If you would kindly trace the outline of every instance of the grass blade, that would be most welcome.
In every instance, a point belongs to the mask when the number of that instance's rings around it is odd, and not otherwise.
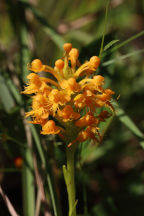
[[[10,214],[12,215],[10,216],[19,216],[15,210],[9,199],[2,189],[1,185],[0,188],[0,193],[8,209]]]
[[[102,37],[101,46],[100,50],[99,57],[101,57],[103,50],[104,44],[104,40],[106,31],[106,27],[107,23],[108,13],[109,5],[110,1],[108,0],[107,3],[106,7],[105,18],[104,29]]]
[[[115,51],[120,48],[124,46],[130,42],[138,38],[139,37],[144,35],[144,30],[135,35],[126,40],[114,47],[110,50],[111,52]]]
[[[132,120],[125,112],[118,104],[115,100],[114,105],[116,109],[116,115],[123,124],[137,137],[139,138],[141,147],[144,148],[144,136],[143,134],[135,124]]]
[[[23,108],[21,108],[20,112],[23,120],[23,123],[25,131],[26,140],[27,148],[24,148],[26,149],[22,151],[22,154],[27,163],[23,164],[22,180],[23,188],[23,204],[24,216],[34,216],[35,212],[35,181],[34,176],[30,168],[31,167],[33,171],[33,166],[32,147],[32,139],[29,125],[28,124],[24,118],[24,114],[25,112]],[[25,13],[25,9],[19,1],[18,3],[18,15],[17,19],[19,20],[19,26],[18,31],[19,35],[20,51],[21,51],[20,56],[20,69],[22,73],[22,77],[23,81],[26,81],[26,77],[29,72],[28,73],[27,67],[27,63],[30,62],[30,54],[28,46],[28,32],[26,22]]]
[[[4,108],[7,113],[9,113],[11,109],[15,106],[14,100],[8,88],[4,79],[2,75],[0,75],[0,98],[3,104]]]
[[[6,81],[9,88],[15,99],[18,104],[22,105],[23,103],[22,96],[12,81],[12,80],[8,77]]]
[[[59,216],[59,213],[56,194],[54,186],[52,183],[52,171],[49,164],[48,163],[48,159],[46,157],[48,156],[44,155],[44,154],[41,144],[39,137],[35,128],[34,125],[30,124],[32,125],[30,125],[32,133],[36,146],[37,149],[41,160],[43,164],[45,169],[46,169],[46,176],[49,190],[50,194],[50,196],[54,212],[54,216]]]
[[[113,40],[111,41],[104,47],[104,51],[105,51],[111,47],[112,46],[120,40]]]
[[[114,52],[115,51],[129,43],[134,40],[144,35],[144,30],[134,35],[128,39],[124,41],[121,43],[120,43],[116,46],[112,48],[107,52],[102,55],[103,57],[110,53]]]
[[[31,171],[27,165],[26,163],[24,163],[23,168],[22,175],[23,191],[23,199],[24,209],[23,207],[24,212],[24,216],[34,216],[35,207],[35,200],[34,196],[35,192],[34,179],[34,177]],[[33,164],[32,156],[29,148],[26,148],[24,152],[24,155],[26,160],[29,166],[30,165]]]
[[[120,56],[117,58],[107,61],[103,63],[102,62],[102,66],[105,66],[103,67],[110,65],[114,63],[119,62],[126,59],[127,58],[131,57],[132,56],[144,53],[144,49],[139,49],[141,50],[137,50],[133,52],[128,53],[124,55]]]
[[[33,126],[35,125],[30,124],[30,128],[31,128],[32,135],[34,139],[36,146],[38,152],[42,163],[43,163],[44,167],[47,165],[45,164],[45,162],[46,164],[45,159],[42,147],[40,141],[38,134],[35,127]]]

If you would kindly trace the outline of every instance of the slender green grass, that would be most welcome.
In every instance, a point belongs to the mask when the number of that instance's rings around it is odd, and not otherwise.
[[[56,191],[54,187],[54,184],[52,182],[53,176],[52,178],[53,173],[52,175],[52,169],[51,169],[49,164],[47,163],[49,163],[49,159],[48,159],[46,154],[44,153],[40,140],[39,135],[38,135],[36,130],[34,126],[34,125],[31,124],[31,129],[32,133],[35,143],[36,147],[42,163],[43,164],[42,166],[44,169],[46,173],[46,176],[48,187],[50,194],[50,198],[52,203],[54,214],[54,216],[59,216],[60,214],[57,197]]]
[[[29,166],[28,167],[26,163],[23,164],[22,185],[23,183],[23,194],[24,216],[34,216],[35,212],[35,183],[34,176],[30,169],[29,168],[30,166],[33,170],[33,164],[32,149],[30,149],[30,145],[27,143],[28,148],[27,148],[23,151],[24,157],[26,160]],[[26,81],[26,77],[28,73],[27,67],[27,63],[30,62],[30,55],[28,47],[28,32],[26,24],[25,15],[25,10],[22,6],[20,2],[18,3],[19,11],[19,39],[21,48],[20,59],[20,67],[22,74],[22,78],[25,82]],[[27,140],[27,142],[32,142],[28,139],[28,135],[26,134]],[[28,133],[28,131],[26,129],[24,133]]]
[[[35,212],[35,185],[34,176],[29,168],[25,162],[23,165],[22,178],[22,182],[23,188],[22,186],[23,192],[23,208],[24,216],[34,216]],[[24,151],[24,155],[29,165],[34,163],[33,162],[31,152],[29,148],[28,148]]]
[[[102,37],[101,45],[100,50],[99,57],[101,58],[103,50],[104,44],[104,40],[106,32],[106,29],[108,17],[108,13],[110,1],[108,0],[107,1],[106,7],[105,16],[104,29]]]
[[[110,52],[113,52],[124,46],[134,40],[144,35],[144,30],[134,35],[121,43],[110,49]]]

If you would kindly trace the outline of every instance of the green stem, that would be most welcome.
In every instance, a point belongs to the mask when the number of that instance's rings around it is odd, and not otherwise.
[[[63,166],[64,177],[65,179],[68,195],[69,208],[69,212],[68,216],[76,216],[76,207],[77,201],[75,199],[75,186],[74,169],[74,161],[75,147],[73,146],[72,145],[69,149],[68,146],[66,150],[67,160],[67,166]]]

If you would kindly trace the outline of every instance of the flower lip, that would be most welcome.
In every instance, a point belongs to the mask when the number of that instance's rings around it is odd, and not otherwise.
[[[70,105],[66,105],[63,110],[59,110],[58,113],[59,117],[63,118],[63,122],[64,121],[76,120],[76,119],[80,118],[80,114],[76,112],[75,113],[73,109]]]
[[[56,126],[54,121],[53,120],[49,120],[48,122],[47,120],[47,123],[43,125],[42,129],[41,134],[45,135],[50,134],[58,134],[60,132],[60,128]]]

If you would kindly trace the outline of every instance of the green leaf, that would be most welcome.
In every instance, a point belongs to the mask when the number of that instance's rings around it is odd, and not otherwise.
[[[105,51],[111,47],[112,46],[120,40],[113,40],[107,44],[104,48],[104,52]]]
[[[4,79],[2,75],[0,75],[0,98],[4,106],[6,112],[8,113],[10,112],[13,107],[14,109],[15,104],[14,100],[8,88]]]
[[[113,145],[115,144],[111,143],[107,142],[109,143],[105,143],[105,145],[98,146],[89,144],[88,147],[83,150],[81,154],[81,159],[80,163],[82,164],[87,163],[92,163],[90,162],[98,159],[104,156],[109,151],[112,149],[113,149],[114,146]]]
[[[108,13],[110,1],[108,0],[107,1],[106,9],[105,16],[104,29],[102,37],[101,46],[100,50],[99,57],[101,57],[103,50],[104,42],[106,30],[107,21],[108,17]]]
[[[108,54],[115,51],[124,46],[130,42],[138,38],[139,37],[143,36],[144,34],[144,30],[138,33],[139,34],[134,35],[121,43],[120,43],[116,46],[112,48],[106,53],[103,54],[103,56],[104,56]]]
[[[22,96],[18,90],[17,88],[9,77],[8,77],[6,81],[9,88],[11,92],[15,98],[18,104],[23,104]]]
[[[30,168],[31,166],[33,171],[33,162],[32,153],[29,148],[26,148],[23,152],[24,157],[27,163],[23,163],[22,178],[23,189],[23,193],[24,211],[24,216],[34,216],[35,208],[35,192],[34,177],[33,173],[32,173]]]
[[[144,49],[139,49],[141,50],[138,50],[128,53],[124,55],[120,56],[117,58],[107,61],[103,63],[102,62],[102,66],[105,66],[103,67],[110,65],[114,63],[119,62],[126,59],[126,58],[130,58],[129,57],[143,53],[144,53]]]
[[[32,135],[34,139],[36,146],[38,152],[42,163],[43,163],[44,167],[46,166],[45,161],[45,159],[43,151],[40,140],[39,136],[36,130],[36,129],[33,124],[30,124],[30,128],[31,128]]]
[[[132,120],[125,112],[115,100],[113,103],[114,106],[115,104],[116,114],[116,115],[119,119],[133,134],[139,138],[141,147],[144,148],[144,136],[143,134]]]
[[[60,214],[59,215],[59,210],[57,202],[56,194],[54,186],[52,182],[52,170],[50,170],[50,166],[48,166],[48,158],[46,158],[46,154],[44,155],[43,149],[41,144],[40,139],[35,127],[32,124],[30,125],[31,129],[32,135],[34,139],[36,146],[38,152],[42,163],[43,163],[44,169],[46,169],[47,181],[50,193],[50,195],[51,199],[54,212],[54,216],[59,216]]]

